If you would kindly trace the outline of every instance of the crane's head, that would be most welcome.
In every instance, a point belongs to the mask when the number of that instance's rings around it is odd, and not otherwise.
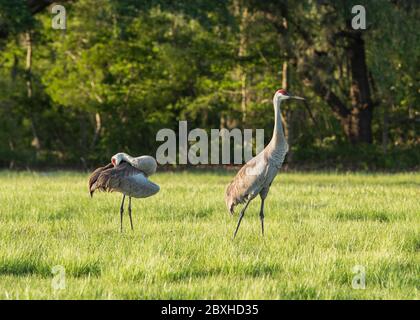
[[[127,154],[124,153],[118,153],[113,156],[112,155],[111,162],[114,166],[114,167],[118,166],[121,162],[122,161],[125,159],[125,155]]]
[[[283,89],[278,89],[280,90],[277,90],[273,98],[274,102],[284,100],[292,99],[301,100],[305,100],[304,98],[297,96],[293,96],[288,93],[287,92],[287,91]]]

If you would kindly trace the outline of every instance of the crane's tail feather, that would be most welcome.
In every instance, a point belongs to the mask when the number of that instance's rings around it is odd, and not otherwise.
[[[103,167],[97,168],[89,177],[89,183],[88,181],[89,187],[89,192],[92,199],[93,195],[93,194],[96,189],[98,189],[98,185],[97,182],[102,172],[108,169],[113,168],[113,164],[111,163]]]
[[[233,204],[229,207],[229,211],[231,215],[235,215],[234,214],[235,205]]]
[[[227,208],[230,214],[233,215],[234,213],[235,208],[236,204],[232,200],[230,197],[226,197],[225,201],[226,203]]]
[[[228,185],[228,186],[225,193],[225,202],[228,210],[231,215],[235,214],[234,213],[235,207],[237,204],[237,203],[234,190],[234,186],[233,182]]]

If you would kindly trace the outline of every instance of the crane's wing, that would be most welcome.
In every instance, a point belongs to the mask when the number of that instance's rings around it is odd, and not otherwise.
[[[156,172],[157,167],[157,163],[155,159],[151,156],[141,156],[133,159],[132,163],[130,164],[145,173],[146,177],[148,177]]]
[[[265,157],[264,153],[261,153],[253,158],[242,167],[229,185],[226,190],[225,199],[226,204],[230,212],[233,213],[234,207],[238,204],[245,202],[249,198],[255,197],[261,190],[264,186],[267,179],[268,165],[267,159]]]
[[[145,198],[153,195],[160,191],[160,187],[151,181],[142,173],[138,174],[121,179],[119,185],[115,189],[129,196],[137,198]]]
[[[94,191],[98,188],[97,183],[99,177],[103,172],[113,168],[113,164],[111,163],[107,165],[106,166],[97,168],[89,177],[89,189],[91,197],[93,196]]]

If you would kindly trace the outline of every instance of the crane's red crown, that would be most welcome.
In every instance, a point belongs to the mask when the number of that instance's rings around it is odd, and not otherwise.
[[[283,95],[287,95],[289,94],[285,91],[287,90],[281,89],[277,90],[277,93],[281,93]]]

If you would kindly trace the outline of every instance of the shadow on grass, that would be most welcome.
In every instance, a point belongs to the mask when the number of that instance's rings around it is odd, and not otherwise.
[[[420,235],[418,234],[412,234],[406,236],[406,239],[403,244],[403,249],[406,251],[416,253],[420,253]]]
[[[373,211],[369,212],[357,211],[339,211],[334,214],[333,218],[340,221],[368,221],[389,222],[390,220],[390,213],[383,211]]]
[[[259,263],[255,264],[244,265],[222,266],[218,266],[203,268],[198,267],[186,268],[182,269],[172,272],[167,273],[165,276],[168,280],[173,282],[184,281],[188,279],[196,279],[209,277],[214,276],[229,276],[258,278],[259,277],[274,277],[281,273],[282,269],[278,264],[272,264]]]
[[[19,258],[9,258],[0,260],[0,275],[23,276],[36,275],[42,277],[53,277],[54,275],[51,270],[53,266],[61,264],[59,263],[48,263],[40,259],[36,259],[17,257]],[[101,267],[97,261],[88,261],[86,262],[63,264],[66,276],[69,276],[77,278],[91,276],[100,276],[101,272]]]

